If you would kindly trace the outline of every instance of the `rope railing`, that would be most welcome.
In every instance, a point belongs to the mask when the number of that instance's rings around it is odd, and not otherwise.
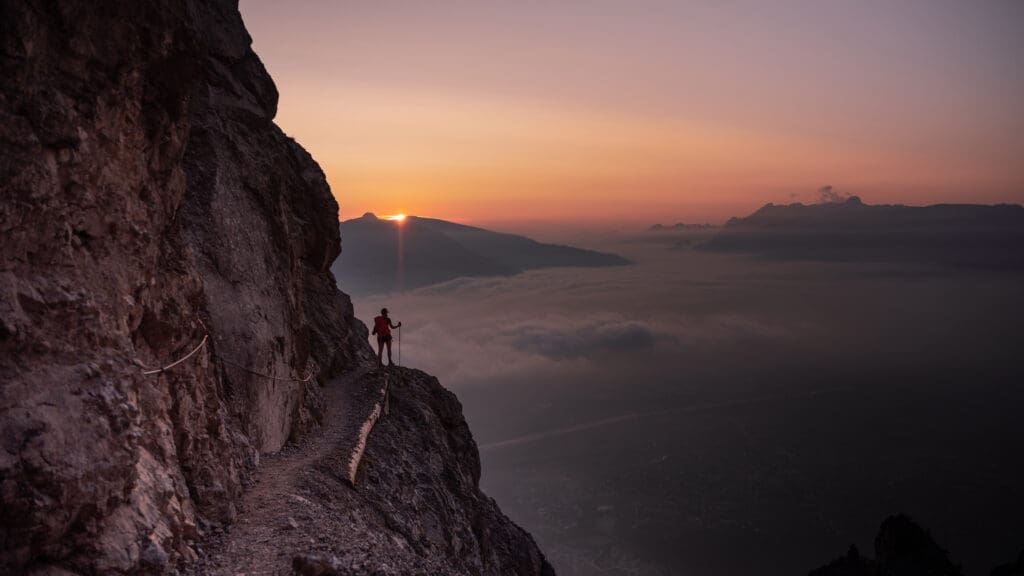
[[[381,374],[382,380],[378,398],[374,402],[369,413],[361,424],[354,444],[351,449],[344,474],[351,486],[355,487],[359,465],[367,445],[368,437],[381,416],[388,416],[390,411],[391,378],[388,371]],[[277,381],[291,381],[303,383],[309,382],[320,373],[320,364],[311,356],[307,362],[308,370],[304,378],[283,377],[256,371],[245,365],[227,359],[211,351],[209,357],[216,362],[235,368],[255,376]],[[197,346],[180,358],[160,368],[143,370],[141,374],[148,375],[161,374],[181,364],[194,356],[209,342],[210,334],[204,323],[198,320],[205,333]],[[348,342],[342,341],[329,348],[325,356],[329,359]],[[139,365],[145,368],[140,361],[136,360]]]
[[[246,366],[227,359],[218,354],[211,354],[213,359],[227,366],[231,366],[253,375],[272,380],[281,381],[290,381],[304,383],[308,382],[318,375],[320,370],[318,365],[314,359],[311,366],[304,377],[300,378],[276,376],[253,370]],[[206,345],[209,339],[208,330],[198,345],[183,357],[163,367],[155,369],[147,369],[142,371],[142,375],[153,375],[160,374],[184,362],[193,356]],[[330,356],[345,344],[341,343],[336,345],[328,351],[327,355]],[[200,324],[206,330],[205,324],[199,319]]]
[[[183,362],[195,354],[205,345],[208,340],[208,334],[206,334],[198,345],[190,352],[178,360],[171,363],[166,366],[157,369],[145,370],[141,373],[145,375],[152,375],[164,372]]]

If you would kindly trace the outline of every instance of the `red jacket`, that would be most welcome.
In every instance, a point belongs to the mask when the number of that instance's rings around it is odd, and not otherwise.
[[[374,320],[374,328],[373,332],[380,337],[386,337],[391,335],[390,328],[390,322],[389,318],[382,316],[377,316]]]

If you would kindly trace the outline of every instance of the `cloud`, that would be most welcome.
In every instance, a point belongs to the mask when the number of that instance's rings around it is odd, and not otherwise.
[[[824,204],[833,203],[842,203],[849,199],[850,195],[845,193],[841,193],[837,191],[830,185],[826,185],[818,188],[819,202]]]
[[[961,388],[973,411],[982,409],[976,387],[957,385],[958,374],[980,383],[1019,381],[1020,364],[1005,344],[1019,338],[1020,308],[1007,304],[1019,301],[1020,283],[983,276],[964,283],[964,276],[880,277],[878,265],[759,260],[643,243],[608,246],[637,262],[634,266],[604,269],[545,269],[506,277],[462,279],[405,293],[355,299],[356,315],[368,320],[384,305],[404,324],[404,363],[429,371],[458,394],[484,461],[483,485],[508,513],[546,539],[548,551],[572,542],[610,541],[596,526],[613,516],[629,528],[617,534],[618,542],[644,550],[682,515],[715,526],[736,525],[736,509],[748,510],[786,534],[795,526],[820,531],[816,517],[779,517],[749,485],[751,474],[783,489],[796,480],[816,482],[823,468],[855,479],[866,463],[889,469],[904,446],[882,455],[873,437],[857,443],[865,411],[872,413],[872,429],[923,446],[941,445],[933,461],[941,470],[950,444],[927,441],[935,422],[948,424],[948,399]],[[994,400],[992,412],[999,429],[982,420],[994,439],[1012,428],[1013,415]],[[881,478],[873,485],[870,477],[855,505],[865,507],[892,488]],[[949,438],[975,438],[975,421],[965,417]],[[599,554],[587,548],[579,571],[586,574]],[[845,506],[851,490],[841,489],[830,505]],[[820,446],[844,445],[836,459]],[[907,429],[924,431],[921,440],[907,435]],[[929,469],[907,467],[908,478]],[[983,371],[979,377],[962,371],[969,366]],[[574,566],[564,553],[563,566]]]
[[[812,330],[786,310],[768,310],[749,305],[765,288],[764,279],[770,284],[780,282],[778,277],[759,279],[747,270],[736,276],[737,262],[692,251],[681,252],[641,245],[616,244],[594,248],[625,251],[637,264],[630,267],[537,270],[506,277],[464,278],[399,294],[355,298],[356,316],[368,320],[386,305],[395,321],[403,321],[403,364],[421,368],[437,376],[447,386],[460,390],[557,382],[561,386],[610,387],[639,380],[651,388],[670,381],[676,386],[698,386],[709,378],[694,376],[694,371],[707,370],[721,358],[729,358],[730,366],[753,354],[767,355],[765,343],[792,339]],[[793,280],[788,276],[781,278],[787,290],[765,292],[773,298],[786,293]]]
[[[612,321],[573,325],[567,322],[554,325],[547,325],[535,323],[523,323],[505,330],[502,335],[509,340],[512,347],[518,350],[544,356],[553,359],[570,359],[584,357],[591,357],[596,354],[624,353],[653,348],[660,338],[675,340],[669,335],[659,334],[643,323],[632,321]]]

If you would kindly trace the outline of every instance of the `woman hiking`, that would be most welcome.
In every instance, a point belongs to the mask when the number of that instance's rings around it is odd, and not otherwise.
[[[402,323],[399,321],[397,325],[393,324],[388,316],[388,309],[384,307],[381,311],[381,315],[374,318],[374,327],[372,333],[377,335],[378,351],[378,367],[383,367],[382,358],[383,346],[387,346],[389,366],[393,366],[392,355],[392,343],[391,328],[401,328]]]

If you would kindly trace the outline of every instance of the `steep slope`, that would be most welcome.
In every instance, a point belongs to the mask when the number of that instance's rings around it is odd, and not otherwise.
[[[410,216],[401,222],[379,219],[371,213],[360,218],[343,221],[340,226],[345,240],[345,254],[336,261],[332,268],[345,290],[354,295],[388,292],[425,286],[461,277],[473,277],[515,274],[526,270],[550,267],[589,267],[623,265],[630,263],[620,256],[567,246],[543,243],[518,235],[497,232],[437,219]]]
[[[477,448],[464,419],[459,401],[433,378],[420,371],[398,368],[383,371],[370,371],[334,381],[327,391],[328,409],[324,433],[273,457],[257,476],[260,484],[243,498],[241,516],[230,532],[217,534],[202,544],[202,561],[190,567],[193,574],[286,573],[293,564],[301,573],[324,574],[438,575],[497,574],[519,575],[554,574],[529,535],[506,519],[493,500],[479,490],[480,463]],[[340,472],[347,468],[346,424],[332,408],[346,406],[367,388],[375,389],[385,380],[389,391],[388,410],[369,437],[354,489]]]
[[[353,318],[349,298],[338,291],[328,267],[340,251],[336,206],[317,163],[273,124],[278,93],[251,46],[235,1],[166,0],[95,3],[72,0],[1,0],[0,5],[0,214],[0,435],[0,573],[27,571],[118,574],[167,571],[173,564],[195,560],[194,542],[237,518],[237,504],[261,457],[317,428],[324,409],[321,387],[334,374],[351,370],[370,357],[365,326]],[[473,493],[451,493],[453,503],[473,502]]]

